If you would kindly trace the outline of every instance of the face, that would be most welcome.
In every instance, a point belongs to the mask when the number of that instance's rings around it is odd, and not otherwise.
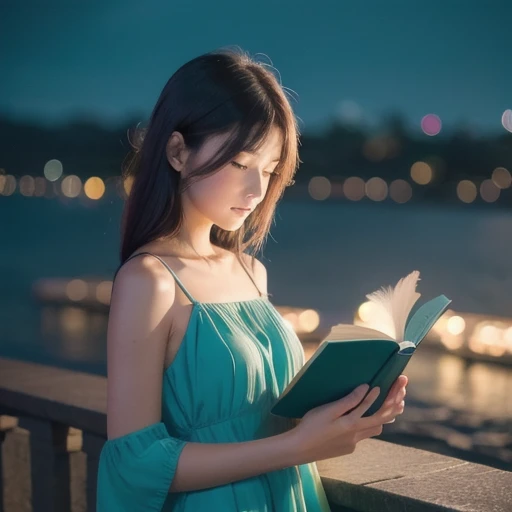
[[[215,173],[192,184],[183,194],[183,205],[186,217],[192,215],[199,221],[212,223],[225,230],[232,231],[240,228],[244,221],[264,198],[271,180],[271,176],[278,164],[282,146],[282,137],[279,129],[273,128],[264,143],[255,154],[241,152],[232,161]],[[209,139],[197,153],[187,161],[187,168],[193,168],[206,162],[213,157],[227,139],[227,134]]]

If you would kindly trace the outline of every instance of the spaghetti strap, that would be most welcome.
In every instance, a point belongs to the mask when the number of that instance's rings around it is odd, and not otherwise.
[[[155,254],[148,252],[142,252],[134,254],[125,260],[125,263],[132,258],[140,255],[147,254],[151,255],[158,259],[167,269],[171,273],[179,287],[191,302],[193,304],[197,304],[197,302],[188,291],[175,273],[165,261],[160,257]]]
[[[265,295],[260,291],[260,290],[256,283],[251,274],[246,267],[242,260],[237,255],[237,258],[241,264],[242,267],[249,277],[253,283],[258,292],[260,297]]]

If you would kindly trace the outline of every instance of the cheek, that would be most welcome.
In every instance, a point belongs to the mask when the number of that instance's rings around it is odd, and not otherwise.
[[[209,216],[230,206],[230,199],[236,190],[236,184],[231,183],[226,178],[221,171],[214,175],[197,182],[191,186],[187,192],[191,201],[196,209]]]

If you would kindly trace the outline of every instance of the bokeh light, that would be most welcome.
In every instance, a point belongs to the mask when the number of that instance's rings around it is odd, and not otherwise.
[[[510,109],[506,109],[508,110],[505,110],[502,116],[502,124],[504,128],[508,131],[512,133],[512,110]]]
[[[502,167],[497,167],[492,174],[492,180],[495,185],[501,189],[505,189],[510,187],[512,183],[512,177],[510,172],[506,168]]]
[[[433,171],[430,165],[423,161],[419,161],[414,163],[411,167],[410,174],[412,179],[417,183],[421,185],[425,185],[431,182],[433,177]]]
[[[455,315],[451,317],[450,317],[448,321],[447,322],[447,328],[448,332],[452,335],[458,335],[463,333],[461,332],[464,332],[466,324],[465,325],[465,321],[461,316]]]
[[[323,200],[327,199],[330,195],[331,191],[331,184],[329,179],[322,176],[318,176],[311,179],[308,185],[308,190],[311,197],[316,200]]]
[[[343,187],[343,191],[346,198],[352,201],[356,201],[360,200],[364,197],[365,193],[365,183],[363,179],[359,177],[350,177],[345,180]]]
[[[97,200],[101,198],[105,192],[105,185],[102,179],[98,177],[91,177],[85,182],[84,187],[84,192],[89,199]]]
[[[35,181],[33,177],[29,175],[25,175],[20,178],[19,182],[19,186],[20,194],[26,197],[29,197],[34,195],[35,187]]]
[[[495,202],[499,198],[500,194],[500,188],[496,186],[492,179],[487,179],[482,182],[480,186],[480,194],[483,200],[487,202]]]
[[[307,309],[303,311],[298,315],[298,323],[301,330],[303,332],[309,333],[314,331],[319,325],[320,321],[320,317],[317,311],[311,309]]]
[[[378,177],[373,177],[366,182],[365,188],[366,194],[371,200],[376,201],[382,201],[387,198],[388,192],[388,187],[386,182],[382,178]]]
[[[88,287],[87,283],[83,280],[79,279],[73,279],[67,283],[66,288],[66,294],[68,298],[72,301],[80,301],[86,298],[88,294]]]
[[[357,313],[362,322],[366,323],[370,322],[373,317],[379,312],[379,306],[375,302],[367,301],[359,306]]]
[[[74,175],[70,175],[65,177],[62,181],[61,186],[62,194],[67,197],[72,198],[78,197],[82,189],[82,184],[81,180],[78,176]]]
[[[4,196],[9,196],[13,194],[16,190],[16,179],[13,175],[7,174],[9,175],[0,175],[0,193]]]
[[[59,179],[62,175],[63,171],[63,166],[60,161],[56,159],[52,159],[47,162],[44,167],[44,175],[48,181],[55,181]]]
[[[410,184],[406,180],[400,179],[392,181],[389,187],[389,194],[392,200],[399,204],[405,203],[412,198],[412,188]]]
[[[113,285],[112,281],[102,281],[97,285],[96,290],[96,300],[101,303],[107,305],[111,304],[110,303]]]
[[[475,184],[469,180],[461,180],[457,186],[457,195],[459,199],[465,203],[472,203],[476,199],[477,195],[477,188]]]
[[[426,135],[433,136],[437,135],[441,130],[442,125],[441,120],[437,115],[433,114],[427,114],[422,118],[421,123],[421,129]]]

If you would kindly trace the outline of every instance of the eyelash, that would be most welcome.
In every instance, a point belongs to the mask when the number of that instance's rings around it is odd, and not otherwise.
[[[235,161],[232,161],[231,164],[232,164],[236,167],[242,170],[246,170],[248,167],[239,163]],[[268,172],[266,173],[270,176],[276,175],[280,175],[280,173],[276,171],[272,171],[274,172]]]

